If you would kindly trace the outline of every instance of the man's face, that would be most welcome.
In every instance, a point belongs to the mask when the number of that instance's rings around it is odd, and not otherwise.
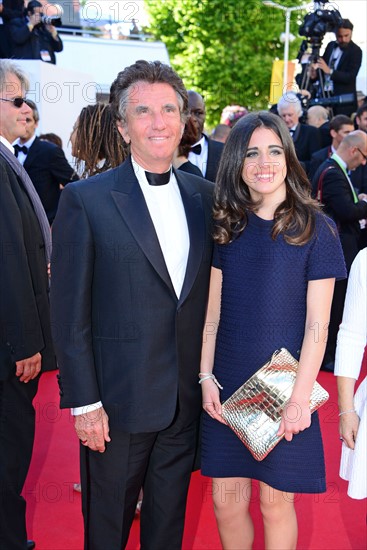
[[[188,100],[189,110],[191,117],[196,125],[199,136],[200,139],[204,129],[204,124],[206,115],[205,106],[203,99],[197,92],[189,91],[188,96]]]
[[[350,150],[351,153],[349,161],[347,163],[349,169],[352,170],[356,169],[359,165],[366,165],[367,153],[367,134],[364,139],[358,147],[351,147]]]
[[[38,125],[38,122],[35,121],[34,114],[32,110],[31,113],[26,119],[26,128],[25,135],[21,138],[21,142],[25,143],[30,139],[32,138],[35,132]]]
[[[289,129],[290,129],[297,125],[299,120],[299,117],[297,113],[296,114],[296,109],[294,105],[290,104],[286,107],[281,110],[280,115],[281,117],[284,121]]]
[[[119,123],[118,128],[126,143],[130,143],[132,155],[138,164],[148,171],[161,173],[167,170],[171,164],[174,152],[180,142],[185,124],[181,121],[180,106],[176,91],[168,83],[158,83],[150,84],[141,80],[130,87],[129,96],[129,101],[126,111],[126,124]]]
[[[17,138],[25,136],[26,132],[27,118],[31,118],[33,115],[32,110],[24,101],[20,108],[17,108],[12,102],[6,101],[0,101],[0,134],[11,143],[17,139]],[[6,77],[6,81],[3,90],[0,94],[0,97],[4,99],[13,99],[17,97],[24,97],[25,92],[22,88],[20,80],[14,74],[10,73]]]
[[[358,126],[358,129],[363,130],[361,131],[367,132],[367,111],[366,111],[362,113],[361,116],[356,117],[356,122]]]
[[[333,139],[332,138],[332,143],[335,149],[337,149],[345,136],[354,131],[354,126],[349,124],[345,124],[341,126],[341,127],[338,131],[332,130],[330,132],[331,135]]]
[[[343,50],[348,46],[351,41],[352,37],[352,30],[348,29],[341,28],[337,30],[336,37],[339,47]]]

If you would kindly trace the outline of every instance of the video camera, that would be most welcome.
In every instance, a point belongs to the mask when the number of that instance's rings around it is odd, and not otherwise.
[[[310,44],[312,49],[311,58],[311,62],[316,62],[319,56],[321,44],[325,34],[328,32],[335,32],[342,22],[342,18],[340,12],[336,9],[326,9],[316,8],[315,12],[306,15],[302,24],[299,28],[299,34],[306,37],[306,41],[302,42],[301,50],[305,51],[307,49],[307,45]],[[320,5],[328,3],[328,0],[321,0]]]

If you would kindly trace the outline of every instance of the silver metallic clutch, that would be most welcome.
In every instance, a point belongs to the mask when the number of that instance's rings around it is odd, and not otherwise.
[[[252,376],[222,404],[222,416],[225,421],[249,450],[256,460],[262,461],[284,436],[276,436],[280,425],[282,410],[291,396],[297,372],[298,362],[284,347],[273,353],[271,359]],[[328,400],[329,395],[318,382],[315,381],[310,400],[311,414]]]

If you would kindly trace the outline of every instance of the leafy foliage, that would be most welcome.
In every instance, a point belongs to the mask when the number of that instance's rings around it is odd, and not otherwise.
[[[168,50],[172,66],[182,77],[187,88],[196,90],[203,95],[206,103],[208,125],[218,124],[222,109],[229,104],[240,104],[251,110],[267,108],[273,59],[283,59],[284,46],[280,41],[280,36],[285,28],[285,13],[273,7],[264,6],[260,0],[145,0],[145,5],[150,21],[150,27],[146,30],[157,39],[164,42]],[[291,32],[298,37],[298,27],[303,13],[298,11],[291,16]],[[290,58],[295,57],[301,41],[299,37],[290,46]],[[286,7],[301,5],[302,0],[281,0]]]

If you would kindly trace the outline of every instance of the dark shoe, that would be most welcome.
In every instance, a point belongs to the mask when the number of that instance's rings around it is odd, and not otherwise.
[[[27,550],[33,550],[36,546],[36,545],[35,541],[31,540],[28,540],[27,543]]]

